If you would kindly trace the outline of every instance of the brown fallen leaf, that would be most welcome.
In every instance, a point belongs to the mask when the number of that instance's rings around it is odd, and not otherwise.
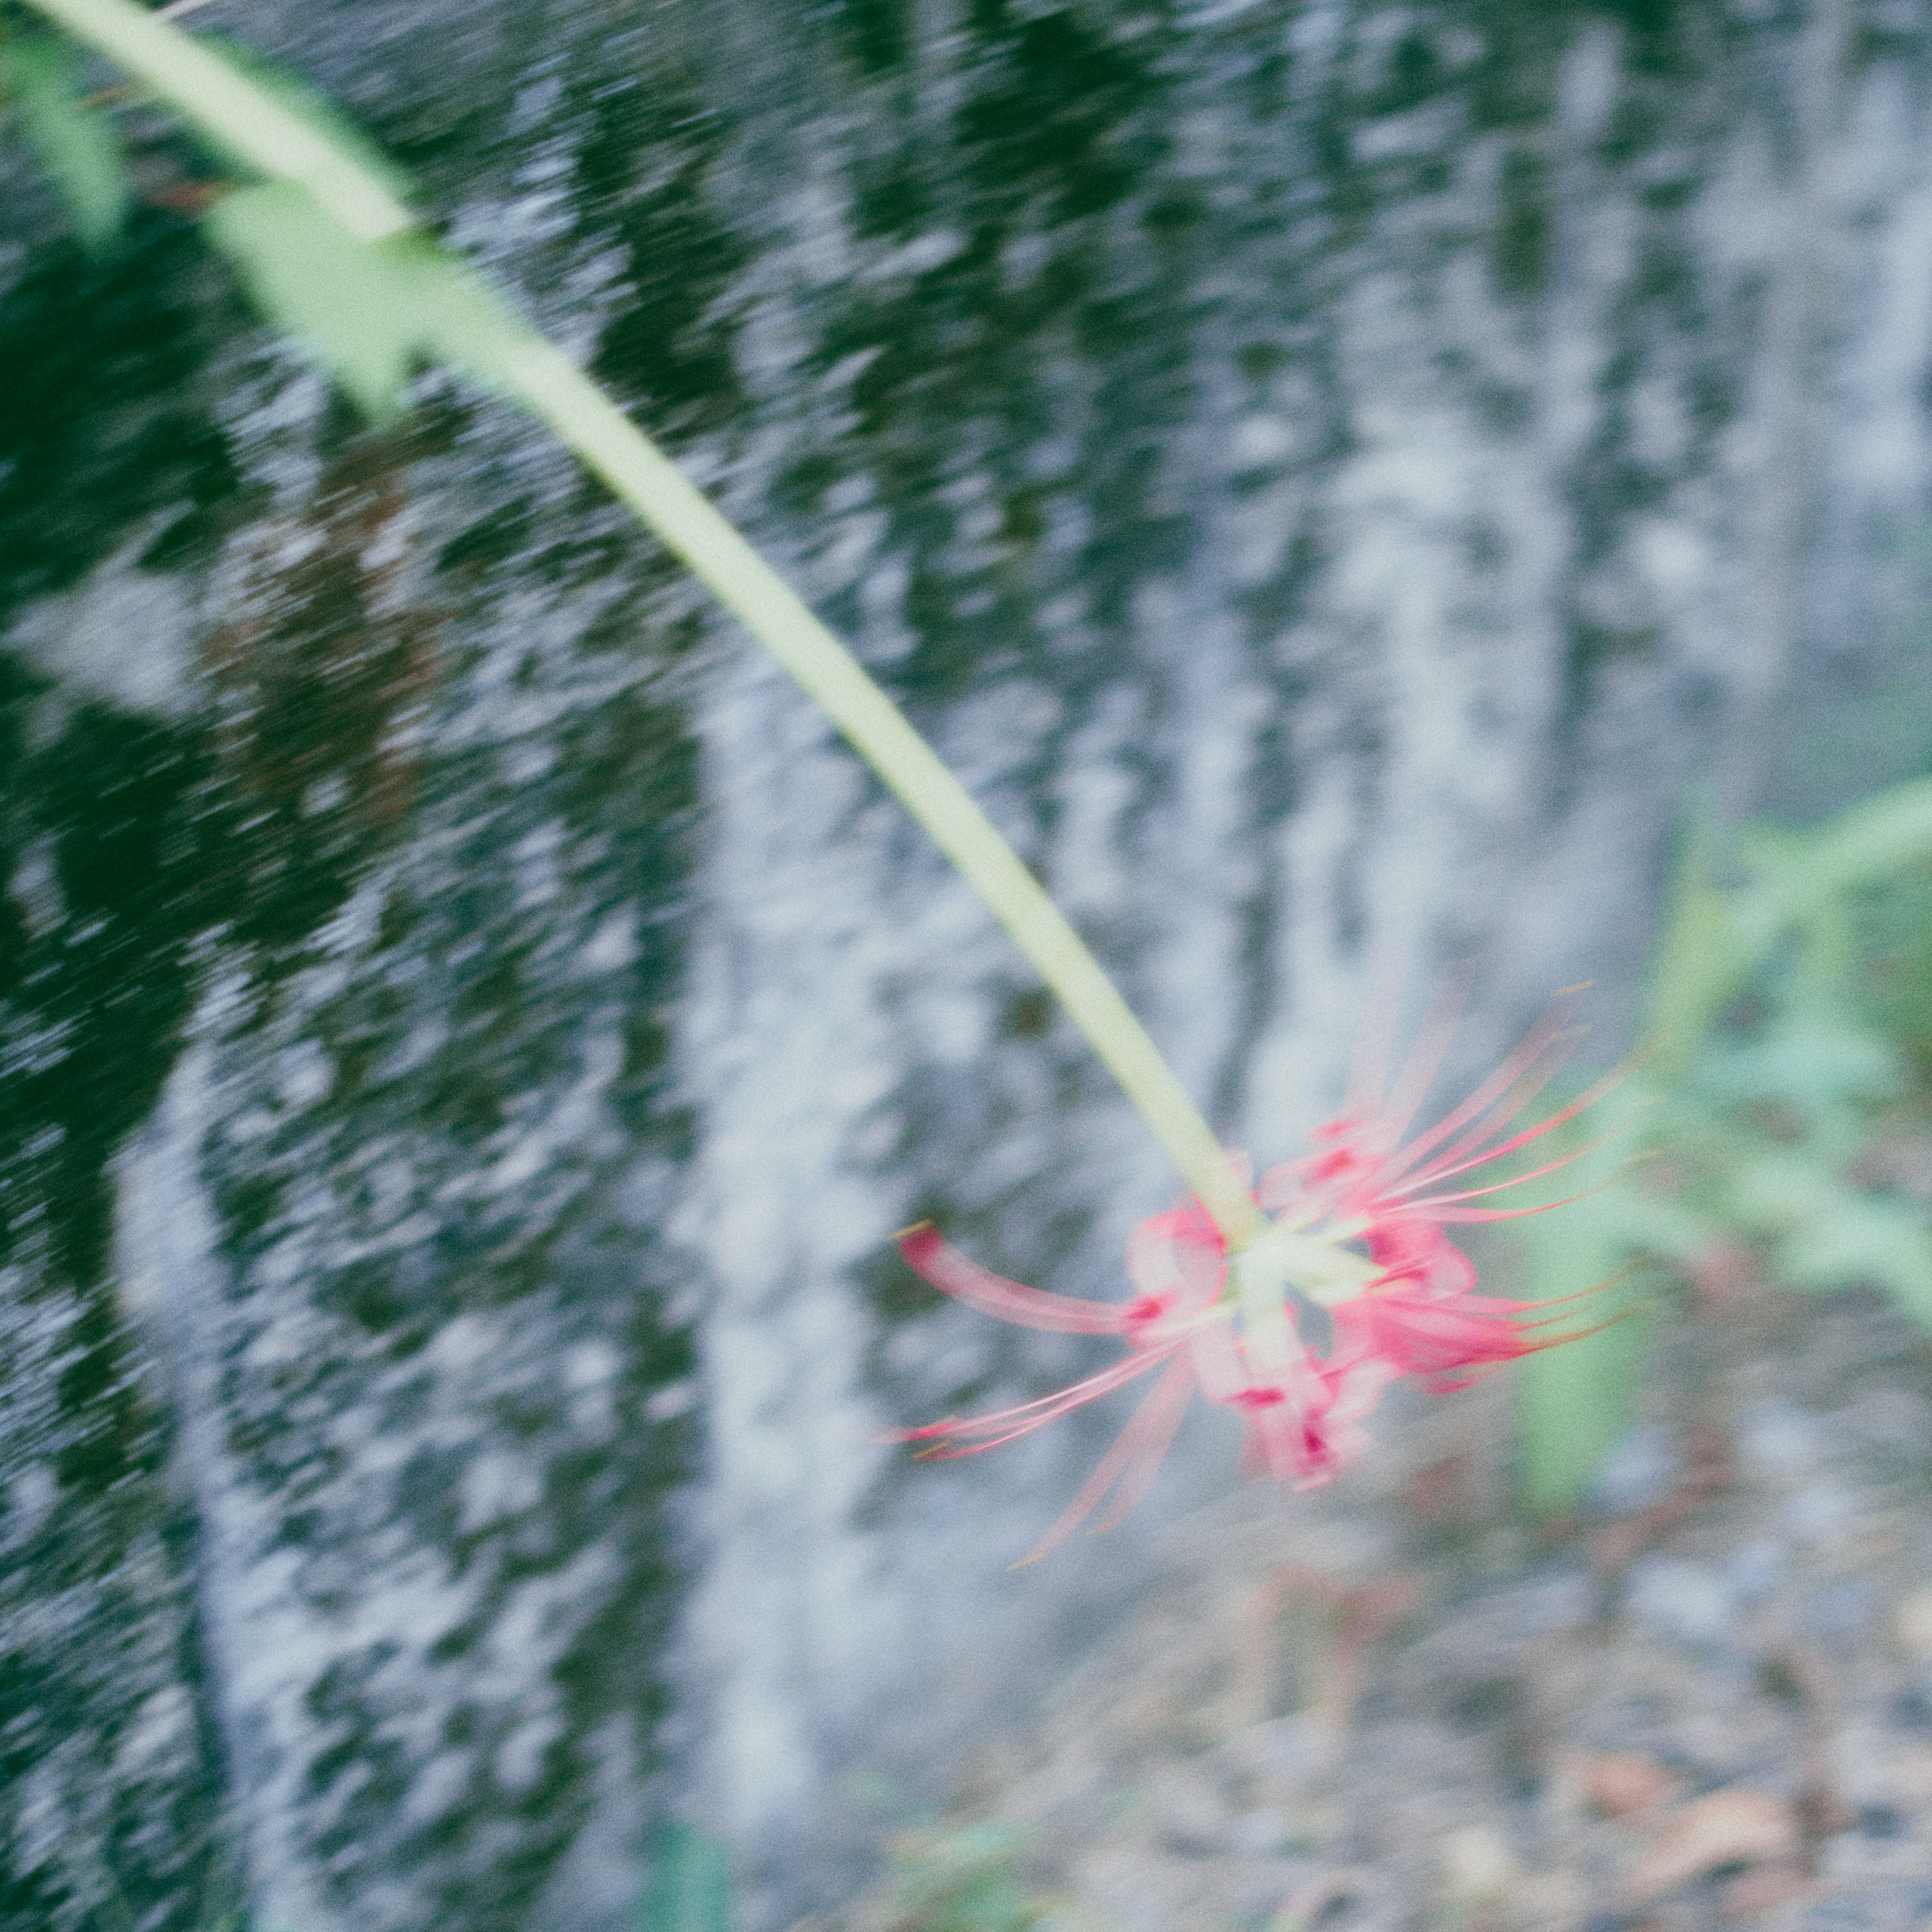
[[[1678,1808],[1662,1820],[1655,1834],[1625,1874],[1624,1890],[1633,1904],[1648,1902],[1696,1878],[1730,1864],[1752,1864],[1787,1856],[1796,1851],[1801,1841],[1798,1821],[1791,1805],[1769,1793],[1740,1786],[1717,1791]]]
[[[1893,1635],[1908,1656],[1917,1664],[1932,1663],[1932,1587],[1922,1587],[1904,1594],[1894,1604],[1892,1618]]]
[[[1668,1768],[1647,1754],[1635,1752],[1606,1752],[1578,1755],[1567,1767],[1576,1784],[1588,1802],[1600,1812],[1610,1817],[1626,1817],[1656,1808],[1669,1796],[1674,1780]]]
[[[1759,1864],[1731,1880],[1724,1889],[1722,1909],[1727,1918],[1749,1918],[1804,1897],[1813,1888],[1813,1880],[1801,1858]]]
[[[1742,1244],[1719,1240],[1711,1243],[1690,1262],[1686,1270],[1696,1295],[1698,1312],[1707,1317],[1721,1317],[1735,1312],[1740,1305],[1750,1299],[1752,1289],[1761,1287],[1762,1270],[1758,1256]]]

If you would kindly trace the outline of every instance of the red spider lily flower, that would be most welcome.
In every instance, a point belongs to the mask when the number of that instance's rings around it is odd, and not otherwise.
[[[1137,1293],[1124,1303],[1080,1299],[1033,1288],[993,1274],[950,1247],[928,1222],[897,1237],[902,1254],[935,1288],[986,1314],[1042,1330],[1119,1336],[1127,1353],[1114,1364],[1054,1394],[991,1414],[892,1432],[889,1439],[927,1443],[927,1456],[968,1456],[1016,1439],[1143,1376],[1156,1378],[1112,1448],[1024,1563],[1052,1550],[1113,1494],[1102,1530],[1124,1519],[1149,1488],[1195,1391],[1241,1415],[1247,1465],[1302,1489],[1322,1484],[1359,1459],[1370,1442],[1364,1421],[1390,1382],[1412,1374],[1436,1390],[1461,1388],[1485,1368],[1582,1334],[1538,1304],[1478,1294],[1475,1267],[1444,1232],[1445,1225],[1546,1210],[1473,1204],[1568,1165],[1577,1154],[1556,1156],[1508,1179],[1444,1187],[1527,1148],[1582,1112],[1607,1090],[1607,1081],[1532,1127],[1510,1131],[1522,1109],[1552,1078],[1578,1035],[1568,1024],[1583,988],[1560,993],[1518,1047],[1462,1104],[1406,1143],[1403,1138],[1442,1062],[1462,1000],[1460,989],[1437,1004],[1402,1071],[1384,1095],[1373,1039],[1358,1064],[1344,1116],[1316,1130],[1314,1154],[1263,1174],[1252,1195],[1273,1222],[1268,1234],[1232,1258],[1207,1211],[1195,1200],[1140,1223],[1130,1239],[1126,1269]],[[1326,1306],[1334,1340],[1325,1357],[1306,1346],[1296,1321],[1297,1300]]]

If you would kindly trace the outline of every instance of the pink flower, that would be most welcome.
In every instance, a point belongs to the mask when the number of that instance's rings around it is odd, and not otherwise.
[[[1273,1220],[1269,1233],[1231,1258],[1219,1229],[1197,1201],[1149,1218],[1130,1237],[1126,1263],[1136,1294],[1124,1303],[1080,1299],[1034,1289],[992,1274],[950,1246],[928,1222],[898,1236],[900,1252],[928,1281],[955,1299],[998,1318],[1058,1332],[1117,1335],[1126,1346],[1121,1359],[1057,1394],[987,1415],[893,1432],[889,1439],[927,1442],[927,1456],[962,1457],[1014,1440],[1128,1383],[1152,1374],[1155,1382],[1104,1459],[1027,1558],[1029,1562],[1058,1544],[1113,1493],[1101,1530],[1124,1519],[1148,1489],[1194,1392],[1238,1412],[1244,1422],[1248,1465],[1303,1489],[1322,1483],[1360,1458],[1370,1442],[1364,1421],[1390,1382],[1412,1374],[1438,1390],[1462,1387],[1484,1368],[1576,1336],[1572,1328],[1540,1336],[1546,1306],[1478,1294],[1474,1266],[1444,1232],[1446,1225],[1545,1210],[1472,1204],[1568,1164],[1575,1154],[1553,1158],[1508,1179],[1444,1188],[1534,1143],[1594,1102],[1607,1082],[1529,1129],[1510,1132],[1510,1124],[1553,1075],[1577,1036],[1568,1027],[1582,988],[1561,993],[1516,1049],[1461,1105],[1406,1143],[1405,1136],[1446,1051],[1462,994],[1438,1001],[1403,1069],[1385,1094],[1371,1053],[1359,1058],[1344,1116],[1315,1130],[1313,1154],[1262,1174],[1253,1197]],[[1325,1358],[1304,1344],[1295,1317],[1298,1299],[1328,1308],[1334,1343]]]

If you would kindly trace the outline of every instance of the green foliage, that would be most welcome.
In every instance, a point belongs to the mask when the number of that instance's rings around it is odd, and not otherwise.
[[[965,1827],[908,1832],[895,1841],[891,1854],[897,1887],[890,1922],[896,1932],[1031,1932],[1049,1916],[1050,1905],[1023,1888],[1018,1869],[1025,1848],[1022,1834],[1011,1827],[984,1822]]]
[[[510,313],[474,278],[460,258],[419,230],[367,242],[352,233],[304,187],[279,180],[236,187],[218,198],[203,224],[210,241],[233,262],[255,304],[272,326],[302,346],[372,420],[388,421],[401,408],[406,384],[419,366],[446,362],[488,384],[496,381],[506,346],[518,332]],[[214,36],[202,44],[400,200],[410,193],[407,178],[332,104],[296,76],[241,43]]]
[[[233,263],[267,321],[306,349],[368,416],[383,421],[398,412],[408,380],[422,364],[444,361],[489,383],[518,328],[508,311],[472,277],[460,259],[418,230],[368,243],[351,232],[307,190],[290,182],[250,182],[218,196],[204,224],[208,237]],[[0,80],[23,136],[68,204],[82,243],[97,251],[117,239],[125,223],[129,188],[122,146],[111,116],[81,92],[76,54],[64,38],[40,34],[0,40]],[[200,37],[199,44],[399,200],[409,194],[407,178],[339,110],[296,75],[240,42],[219,34]],[[255,173],[245,158],[215,146],[222,164],[247,176]]]
[[[236,265],[256,303],[272,324],[304,347],[368,416],[380,422],[395,415],[410,377],[422,363],[443,360],[483,375],[514,325],[456,256],[428,237],[414,232],[365,243],[351,235],[302,188],[280,182],[237,188],[220,198],[204,224],[211,239]]]
[[[728,1851],[723,1844],[694,1827],[679,1822],[668,1828],[660,1840],[653,1864],[652,1878],[641,1910],[639,1932],[730,1932],[731,1889]]]
[[[1716,1016],[1738,989],[1749,970],[1749,948],[1730,897],[1714,884],[1715,842],[1708,826],[1699,823],[1690,828],[1679,856],[1671,899],[1654,946],[1650,977],[1647,1042],[1655,1076],[1666,1082],[1679,1075],[1694,1057]]]
[[[889,1848],[890,1896],[865,1918],[878,1932],[1034,1932],[1051,1920],[1055,1904],[1026,1888],[1021,1869],[1026,1847],[1024,1834],[1010,1826],[988,1822],[962,1826],[928,1826],[901,1832]],[[731,1892],[727,1847],[695,1827],[672,1826],[661,1839],[640,1922],[640,1932],[729,1932]]]
[[[110,116],[90,104],[81,86],[78,61],[68,41],[49,34],[0,40],[0,82],[23,139],[68,208],[81,243],[92,253],[102,253],[118,240],[124,227],[130,194],[122,141]]]
[[[1860,1180],[1856,1167],[1883,1117],[1910,1096],[1910,1059],[1872,996],[1874,952],[1861,916],[1866,896],[1899,873],[1932,862],[1932,786],[1903,785],[1806,832],[1755,826],[1738,840],[1745,880],[1731,892],[1733,922],[1756,941],[1738,1000],[1712,1018],[1660,1110],[1659,1140],[1675,1209],[1688,1216],[1706,1245],[1742,1240],[1756,1250],[1771,1280],[1794,1288],[1827,1290],[1860,1281],[1883,1288],[1908,1312],[1932,1327],[1932,1245],[1917,1210]]]
[[[456,255],[419,230],[367,242],[350,232],[305,188],[288,181],[238,187],[218,198],[204,223],[209,239],[232,261],[255,303],[272,326],[303,346],[370,418],[384,422],[398,413],[410,378],[422,364],[444,361],[488,382],[515,324]],[[401,200],[410,194],[408,178],[332,104],[296,76],[241,43],[215,36],[202,43]]]
[[[1642,1284],[1628,1278],[1614,1288],[1604,1288],[1627,1264],[1628,1239],[1619,1219],[1593,1201],[1565,1207],[1554,1222],[1532,1218],[1518,1226],[1528,1275],[1539,1299],[1600,1294],[1591,1313],[1606,1325],[1580,1340],[1541,1351],[1519,1361],[1513,1371],[1522,1448],[1520,1486],[1525,1505],[1539,1515],[1556,1514],[1570,1507],[1627,1426],[1641,1374],[1651,1321],[1637,1299]]]
[[[1861,1168],[1888,1116],[1909,1104],[1932,1060],[1932,779],[1893,787],[1814,827],[1750,825],[1724,847],[1706,825],[1687,836],[1652,958],[1646,1006],[1647,1094],[1636,1080],[1622,1091],[1624,1107],[1648,1100],[1639,1142],[1657,1156],[1640,1180],[1516,1228],[1538,1298],[1570,1294],[1627,1270],[1634,1280],[1695,1277],[1726,1255],[1742,1256],[1770,1282],[1814,1292],[1862,1283],[1881,1288],[1912,1319],[1932,1330],[1932,1236],[1922,1208],[1889,1192]],[[1522,1492],[1526,1504],[1545,1514],[1574,1507],[1604,1453],[1628,1424],[1641,1371],[1644,1336],[1636,1322],[1534,1358],[1520,1370]]]

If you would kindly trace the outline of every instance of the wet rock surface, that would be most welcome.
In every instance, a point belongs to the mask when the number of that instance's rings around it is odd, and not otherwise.
[[[1015,1337],[920,1291],[886,1241],[922,1212],[992,1266],[1077,1292],[1117,1293],[1124,1235],[1172,1186],[1154,1148],[985,918],[797,696],[529,425],[434,377],[402,424],[370,428],[257,325],[187,218],[207,160],[144,109],[128,113],[142,203],[124,254],[84,257],[33,168],[10,148],[0,274],[0,1921],[28,1932],[194,1932],[244,1904],[292,1932],[606,1932],[633,1918],[652,1829],[674,1808],[736,1847],[747,1932],[856,1886],[868,1826],[841,1780],[862,1762],[925,1786],[1137,1598],[1160,1513],[1016,1580],[987,1554],[1100,1453],[1094,1418],[964,1470],[914,1466],[872,1440],[877,1426],[1039,1394],[1087,1360],[1071,1338]],[[1336,1088],[1367,968],[1423,988],[1445,956],[1490,962],[1466,1044],[1478,1061],[1562,982],[1596,974],[1606,1035],[1626,1018],[1679,796],[1714,773],[1738,801],[1828,803],[1918,758],[1926,502],[1927,33],[1909,6],[1358,0],[1176,7],[1132,0],[229,1],[202,11],[337,97],[416,178],[429,216],[596,370],[846,633],[1060,895],[1219,1126],[1267,1160],[1289,1154]],[[1631,1600],[1675,1644],[1706,1641],[1768,1556],[1642,1549]],[[1162,1832],[1275,1869],[1274,1800],[1220,1798],[1181,1778],[1160,1787]],[[1207,1437],[1177,1454],[1170,1510],[1220,1491],[1228,1460]],[[1318,1633],[1389,1577],[1343,1568],[1293,1614]],[[1840,1534],[1841,1490],[1792,1502],[1805,1536]],[[1486,1896],[1500,1855],[1461,1840],[1456,1885]],[[1468,1480],[1444,1456],[1424,1487],[1450,1511]],[[1810,1422],[1760,1430],[1773,1462]]]

